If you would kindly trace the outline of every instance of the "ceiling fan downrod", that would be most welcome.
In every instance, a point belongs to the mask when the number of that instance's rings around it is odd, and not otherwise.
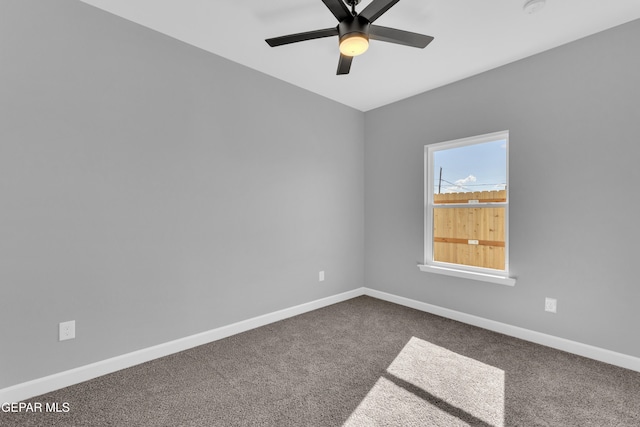
[[[357,16],[357,13],[355,9],[355,6],[359,4],[361,0],[345,0],[346,4],[350,6],[351,6],[351,13],[353,17]]]

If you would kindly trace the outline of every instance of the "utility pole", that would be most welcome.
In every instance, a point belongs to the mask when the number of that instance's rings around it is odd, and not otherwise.
[[[439,180],[438,190],[438,194],[440,194],[441,190],[442,174],[442,167],[440,167]]]

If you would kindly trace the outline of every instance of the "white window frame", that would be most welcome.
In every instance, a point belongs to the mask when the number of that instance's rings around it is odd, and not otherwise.
[[[424,181],[425,185],[424,198],[424,264],[419,265],[420,271],[435,273],[512,286],[515,286],[516,279],[509,276],[509,145],[509,130],[426,145],[424,149]],[[482,207],[505,207],[505,269],[501,270],[433,261],[433,212],[435,205],[433,201],[434,197],[434,177],[433,170],[434,152],[439,151],[490,142],[500,140],[506,140],[506,202],[483,202],[472,205]],[[437,207],[453,208],[458,207],[469,207],[469,203],[452,203],[445,206],[437,205]]]

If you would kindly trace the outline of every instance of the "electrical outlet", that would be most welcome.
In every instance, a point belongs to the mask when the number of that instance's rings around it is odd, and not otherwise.
[[[71,320],[73,321],[61,322],[59,325],[59,341],[69,340],[75,338],[75,320]]]
[[[545,311],[555,313],[557,312],[557,300],[553,298],[547,298],[549,297],[545,298]]]
[[[324,271],[320,271],[319,274],[319,281],[321,282],[325,280],[325,273]]]

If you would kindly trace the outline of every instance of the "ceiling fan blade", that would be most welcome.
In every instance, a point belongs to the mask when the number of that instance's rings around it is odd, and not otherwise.
[[[366,18],[371,24],[377,19],[389,9],[396,4],[400,0],[373,0],[365,9],[360,12],[359,16]]]
[[[375,40],[404,45],[419,48],[425,48],[435,38],[425,35],[402,30],[374,25],[371,25],[369,31],[369,38]]]
[[[336,18],[341,21],[352,16],[351,13],[342,0],[322,0]]]
[[[340,53],[340,57],[336,75],[342,75],[349,74],[353,58],[352,56],[348,56],[341,54]]]
[[[293,43],[320,38],[321,38],[339,35],[337,27],[333,28],[330,28],[306,32],[287,35],[268,39],[264,40],[272,47]]]

